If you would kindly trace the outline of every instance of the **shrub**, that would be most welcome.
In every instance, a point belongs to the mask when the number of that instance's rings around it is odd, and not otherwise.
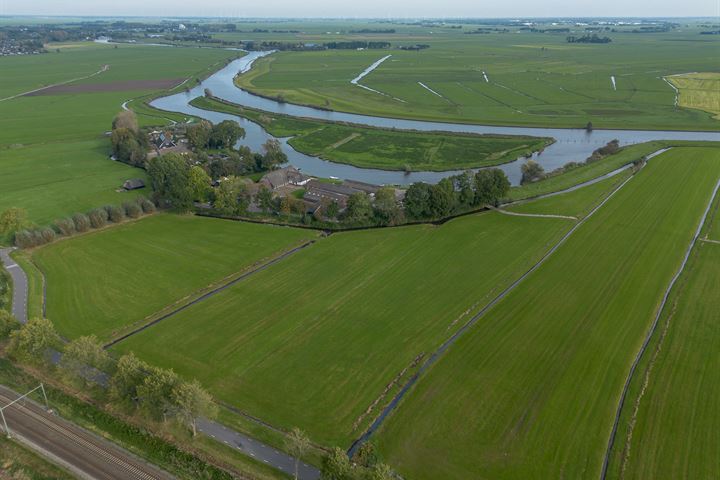
[[[146,214],[154,213],[156,210],[156,208],[153,202],[146,198],[147,197],[142,197],[138,197],[137,202],[140,207],[141,207],[142,211]]]
[[[90,227],[90,221],[87,215],[81,213],[77,213],[73,215],[72,219],[75,226],[76,231],[81,233],[87,231]]]
[[[108,205],[104,207],[108,215],[109,220],[115,223],[118,223],[123,221],[125,215],[123,209],[115,205]]]
[[[55,226],[59,232],[63,235],[70,236],[75,233],[75,226],[73,220],[70,218],[64,218],[55,221]]]
[[[108,213],[105,209],[99,208],[91,211],[88,215],[90,223],[93,228],[100,228],[106,225],[108,218]]]
[[[43,245],[44,244],[53,242],[56,238],[56,234],[54,230],[50,227],[46,227],[38,231],[42,240]]]
[[[124,202],[123,205],[124,212],[127,217],[132,218],[138,218],[142,213],[142,209],[137,203],[133,202]]]
[[[22,230],[15,233],[15,245],[20,248],[30,248],[35,246],[35,237],[30,231],[26,230]]]
[[[9,336],[11,332],[19,328],[20,328],[20,323],[8,312],[4,310],[0,309],[0,338],[5,338]]]

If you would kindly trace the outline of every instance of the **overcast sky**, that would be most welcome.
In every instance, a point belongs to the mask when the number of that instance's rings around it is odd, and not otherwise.
[[[87,15],[104,16],[119,15],[144,16],[285,17],[516,17],[581,16],[720,16],[720,0],[505,0],[283,0],[122,0],[118,1],[96,0],[0,0],[0,15],[32,14],[37,15]]]

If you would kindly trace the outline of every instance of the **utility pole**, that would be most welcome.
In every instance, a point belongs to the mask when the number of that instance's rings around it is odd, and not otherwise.
[[[31,390],[12,401],[6,405],[0,407],[0,416],[2,419],[4,430],[7,438],[10,439],[11,435],[4,412],[8,408],[22,400],[26,399],[32,393],[38,390],[42,390],[43,397],[45,404],[46,411],[50,411],[48,399],[42,382],[39,385]]]

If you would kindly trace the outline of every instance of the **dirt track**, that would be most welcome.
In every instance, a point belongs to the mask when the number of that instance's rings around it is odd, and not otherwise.
[[[171,88],[183,82],[182,78],[178,79],[135,80],[120,81],[100,83],[76,84],[68,84],[52,86],[44,89],[27,93],[25,96],[31,96],[52,95],[74,93],[92,93],[151,89],[151,90]]]

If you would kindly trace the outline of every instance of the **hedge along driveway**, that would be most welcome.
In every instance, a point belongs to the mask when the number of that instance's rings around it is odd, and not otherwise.
[[[673,274],[677,270],[717,180],[720,155],[713,149],[678,148],[655,158],[567,241],[558,252],[474,327],[471,334],[461,339],[415,388],[380,433],[380,451],[403,474],[413,478],[598,478],[618,399],[628,371]]]
[[[91,333],[105,340],[115,331],[136,322],[193,293],[317,235],[313,231],[226,221],[201,217],[159,214],[144,219],[54,243],[39,249],[32,255],[35,262],[45,272],[47,283],[47,315],[63,335],[70,338]]]

